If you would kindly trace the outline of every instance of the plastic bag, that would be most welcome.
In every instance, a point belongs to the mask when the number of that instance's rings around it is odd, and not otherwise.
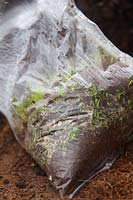
[[[4,113],[8,120],[17,140],[38,163],[45,171],[51,183],[61,197],[65,197],[72,198],[80,188],[92,177],[102,170],[109,168],[116,157],[122,145],[132,140],[133,132],[133,98],[132,94],[133,88],[133,59],[120,51],[107,39],[96,25],[82,14],[77,8],[72,0],[56,0],[52,1],[44,0],[30,1],[1,1],[0,6],[0,110]]]

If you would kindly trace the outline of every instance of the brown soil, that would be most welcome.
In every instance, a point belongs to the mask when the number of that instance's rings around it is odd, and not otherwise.
[[[1,127],[0,128],[0,200],[59,200],[55,195],[52,190],[52,189],[49,185],[45,174],[39,167],[31,158],[20,146],[16,141],[6,121],[2,119],[0,122]],[[109,170],[100,174],[88,183],[85,187],[74,200],[133,200],[133,187],[132,189],[133,181],[133,143],[127,145],[126,150],[119,158],[114,164],[113,167]]]

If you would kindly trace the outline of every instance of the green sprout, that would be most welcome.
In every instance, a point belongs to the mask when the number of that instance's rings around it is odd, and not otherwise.
[[[93,113],[91,123],[93,125],[97,124],[98,123],[103,122],[101,123],[105,126],[103,127],[108,127],[108,124],[106,120],[105,119],[105,118],[102,113],[101,110],[100,106],[102,99],[104,96],[107,97],[106,92],[102,90],[101,91],[97,89],[97,88],[93,83],[90,89],[91,94],[92,98],[91,105],[92,103]]]
[[[128,88],[129,87],[133,84],[133,79],[131,79],[128,84]]]
[[[25,122],[27,121],[27,109],[31,106],[44,98],[44,93],[38,92],[32,92],[29,96],[24,99],[23,102],[18,105],[16,105],[16,98],[13,99],[13,105],[15,105],[17,114],[18,114],[21,119]]]
[[[63,82],[69,81],[67,80],[72,77],[72,76],[76,74],[76,71],[74,69],[70,69],[72,70],[69,70],[65,76],[63,78]]]
[[[129,99],[128,101],[128,105],[129,109],[132,109],[133,107],[133,101]]]
[[[37,142],[35,141],[39,140],[37,139],[41,137],[42,133],[42,131],[40,130],[34,129],[32,132],[32,140],[33,144]]]
[[[59,96],[63,97],[66,91],[67,90],[63,87],[64,88],[59,88],[58,87],[57,92]]]
[[[70,127],[66,130],[68,131],[67,141],[69,141],[76,140],[79,135],[79,133],[78,128],[74,127]]]

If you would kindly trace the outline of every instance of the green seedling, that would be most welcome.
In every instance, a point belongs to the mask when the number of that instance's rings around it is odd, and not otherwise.
[[[23,102],[18,105],[16,103],[17,101],[15,97],[13,100],[13,105],[15,105],[16,109],[16,111],[19,117],[25,122],[27,121],[27,108],[29,108],[31,106],[44,98],[44,93],[37,92],[33,92],[23,100]]]

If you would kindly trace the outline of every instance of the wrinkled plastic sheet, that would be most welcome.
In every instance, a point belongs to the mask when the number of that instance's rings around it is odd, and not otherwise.
[[[70,0],[58,0],[50,1],[46,0],[26,1],[3,1],[0,2],[0,110],[7,118],[17,140],[41,166],[45,171],[51,183],[61,197],[65,197],[72,198],[83,185],[91,178],[101,171],[109,168],[118,154],[122,146],[127,142],[132,140],[133,132],[133,59],[129,56],[119,50],[105,37],[96,24],[91,21],[84,16],[81,11],[77,9],[74,2]]]

